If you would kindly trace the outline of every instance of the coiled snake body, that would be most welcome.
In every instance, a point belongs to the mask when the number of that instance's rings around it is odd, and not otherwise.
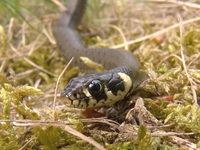
[[[89,74],[85,76],[81,77],[76,77],[71,80],[62,92],[61,95],[63,101],[67,106],[81,108],[93,108],[107,106],[113,106],[117,102],[126,98],[144,81],[145,77],[144,73],[140,72],[139,68],[139,64],[137,60],[132,53],[124,50],[104,48],[92,48],[94,49],[87,48],[82,44],[81,39],[77,33],[76,28],[80,21],[83,15],[86,6],[87,0],[68,0],[67,9],[61,16],[58,20],[53,27],[53,33],[55,37],[58,47],[62,52],[65,58],[69,61],[74,56],[74,60],[73,64],[79,66],[80,70],[89,70],[89,68],[81,62],[80,57],[81,56],[87,57],[96,62],[103,65],[107,71],[102,73]]]

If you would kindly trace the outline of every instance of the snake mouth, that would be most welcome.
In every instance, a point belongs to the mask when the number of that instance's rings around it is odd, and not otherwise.
[[[66,106],[70,107],[72,104],[72,100],[65,96],[62,96],[62,94],[59,98]]]
[[[64,103],[67,107],[82,108],[86,108],[88,107],[88,103],[87,101],[91,98],[85,97],[83,99],[83,97],[80,99],[81,98],[77,99],[73,96],[75,95],[71,93],[66,94],[65,92],[62,92],[59,98],[63,104]]]

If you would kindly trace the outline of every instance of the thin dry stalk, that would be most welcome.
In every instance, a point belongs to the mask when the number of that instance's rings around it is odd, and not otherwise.
[[[28,63],[39,70],[40,70],[54,77],[56,77],[58,76],[49,71],[36,64],[27,58],[28,57],[22,56],[22,54],[11,44],[9,44],[12,50],[21,57]]]
[[[91,138],[86,136],[79,132],[67,125],[65,125],[64,130],[78,137],[91,144],[97,148],[97,149],[102,150],[106,150],[103,146],[98,143]]]
[[[191,86],[191,90],[193,94],[193,98],[196,105],[198,105],[197,96],[194,84],[193,84],[194,82],[190,76],[188,72],[188,69],[186,65],[184,53],[183,40],[183,26],[182,19],[183,18],[179,17],[180,34],[180,49],[182,60],[183,67],[185,71],[186,75]]]
[[[125,43],[120,44],[112,47],[113,48],[121,48],[127,45],[131,45],[135,43],[141,42],[148,39],[161,35],[170,31],[171,30],[176,28],[179,27],[179,23],[178,23],[176,24],[175,24],[166,28],[153,33],[137,39],[136,40],[132,40]],[[185,25],[196,21],[200,21],[200,17],[195,17],[197,18],[190,19],[182,22],[182,25]]]
[[[147,2],[151,1],[149,2],[167,2],[177,4],[183,6],[187,6],[188,7],[200,9],[200,5],[195,3],[188,2],[184,2],[180,0],[150,0]]]
[[[61,11],[66,11],[68,9],[58,0],[50,0],[57,6],[58,6]]]
[[[55,120],[55,109],[57,96],[58,90],[58,86],[61,78],[65,72],[66,70],[69,66],[73,60],[75,58],[72,57],[71,59],[62,71],[58,78],[58,81],[57,79],[55,90],[53,104],[53,114]]]
[[[16,126],[20,126],[24,127],[25,125],[25,127],[30,126],[48,126],[63,127],[65,131],[66,131],[71,134],[83,140],[96,147],[97,149],[102,150],[107,150],[104,147],[91,138],[86,136],[72,128],[64,122],[58,121],[50,121],[52,122],[47,121],[31,120],[0,120],[1,123],[5,122],[9,122]]]
[[[124,33],[121,28],[120,28],[115,25],[104,25],[115,29],[120,33],[120,34],[125,44],[126,42],[127,44],[127,40],[124,34]],[[128,50],[128,45],[125,45],[124,48],[126,50]]]

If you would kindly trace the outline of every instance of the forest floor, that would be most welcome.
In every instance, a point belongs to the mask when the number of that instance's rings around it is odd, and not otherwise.
[[[138,59],[141,64],[141,69],[148,74],[148,79],[142,84],[141,89],[137,92],[135,96],[130,98],[128,105],[128,109],[120,115],[118,119],[105,117],[95,118],[87,118],[83,116],[81,109],[66,107],[59,99],[60,92],[66,85],[71,78],[78,75],[78,67],[69,69],[60,77],[62,70],[66,67],[67,63],[58,49],[54,38],[51,29],[53,22],[61,15],[61,7],[55,4],[56,0],[49,1],[39,0],[30,1],[22,0],[20,2],[16,0],[11,1],[1,0],[0,5],[0,87],[0,149],[64,149],[106,149],[113,150],[142,149],[140,150],[153,149],[169,150],[187,149],[191,150],[200,148],[200,109],[199,105],[200,85],[200,16],[200,3],[196,0],[191,0],[186,2],[173,0],[148,0],[144,1],[134,0],[119,0],[115,1],[97,0],[89,1],[86,13],[81,24],[78,29],[85,44],[89,47],[104,47],[125,49],[131,51]]]

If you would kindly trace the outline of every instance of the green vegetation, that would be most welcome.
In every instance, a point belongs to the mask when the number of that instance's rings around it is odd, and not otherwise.
[[[118,122],[115,119],[111,120],[103,118],[84,119],[79,109],[66,108],[58,98],[54,107],[55,86],[59,75],[67,63],[57,49],[51,30],[51,26],[53,22],[61,13],[58,7],[52,1],[38,0],[31,1],[23,0],[0,0],[0,7],[0,109],[0,149],[7,150],[14,149],[42,149],[49,150],[60,149],[64,150],[83,149],[97,149],[98,145],[95,147],[88,143],[95,145],[92,140],[86,137],[90,137],[108,150],[129,149],[151,150],[161,149],[165,150],[196,149],[200,147],[200,108],[198,105],[200,92],[200,63],[199,59],[200,47],[200,37],[199,22],[200,6],[197,2],[189,3],[181,3],[162,1],[128,1],[124,0],[114,1],[95,0],[89,2],[85,17],[79,28],[84,42],[92,47],[111,47],[127,49],[133,52],[138,58],[141,63],[141,68],[149,75],[149,79],[141,86],[141,90],[136,93],[136,97],[130,100],[130,105],[128,111],[121,115],[123,119]],[[77,75],[77,67],[65,72],[60,81],[58,88],[58,94],[72,77]],[[119,45],[126,42],[130,44]]]

